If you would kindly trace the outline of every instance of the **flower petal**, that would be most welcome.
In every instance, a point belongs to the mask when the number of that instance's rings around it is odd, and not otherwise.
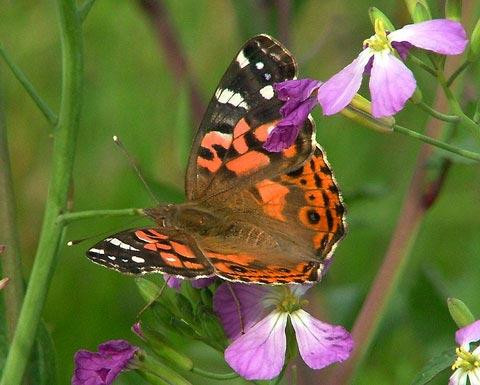
[[[236,339],[225,351],[225,360],[234,370],[247,380],[266,380],[274,378],[279,375],[285,361],[286,341],[285,329],[288,317],[288,313],[280,312],[276,310],[255,325],[243,335]]]
[[[294,99],[302,101],[308,99],[314,90],[318,88],[321,84],[321,82],[317,80],[307,78],[301,79],[289,80],[282,82],[274,84],[274,89],[278,98],[283,101],[286,101],[293,98]]]
[[[263,147],[270,152],[279,152],[293,145],[301,128],[307,119],[311,111],[317,103],[316,97],[311,97],[301,103],[288,101],[280,110],[280,111],[284,117],[270,133]]]
[[[480,371],[477,367],[477,369],[470,370],[468,373],[468,377],[471,385],[480,385]]]
[[[372,101],[372,115],[377,118],[387,116],[392,116],[403,108],[406,102],[412,95],[416,88],[416,82],[411,71],[403,64],[403,62],[390,53],[384,52],[380,52],[375,54],[369,85]]]
[[[215,281],[216,277],[209,277],[207,278],[201,278],[195,279],[190,281],[192,286],[193,287],[199,289],[204,288],[209,286]]]
[[[228,338],[234,340],[246,331],[262,317],[263,309],[262,300],[264,296],[269,290],[266,286],[252,285],[237,283],[223,282],[217,289],[213,298],[213,307],[215,312],[219,317],[226,334]]]
[[[480,341],[480,320],[478,320],[458,330],[455,335],[455,339],[458,345],[463,347],[468,346],[471,342]]]
[[[446,55],[454,55],[461,54],[464,50],[468,42],[465,30],[460,22],[446,19],[435,19],[413,24],[409,24],[398,30],[391,32],[388,36],[389,41],[403,42],[407,42],[417,47]]]
[[[462,369],[460,368],[456,370],[455,371],[450,378],[449,381],[448,385],[466,385],[467,377],[467,372],[466,372]]]
[[[321,369],[333,363],[344,361],[349,357],[353,347],[353,340],[349,332],[340,326],[330,325],[320,321],[312,316],[304,310],[300,309],[291,314],[291,320],[295,331],[299,349],[301,355],[306,364],[313,369]]]
[[[331,115],[337,113],[348,105],[361,86],[362,77],[366,66],[373,54],[373,51],[369,48],[365,48],[354,61],[321,85],[318,91],[318,100],[321,105],[325,115]]]
[[[176,290],[180,289],[183,279],[181,278],[179,278],[173,275],[167,274],[165,273],[163,276],[164,279],[168,287],[169,287]]]

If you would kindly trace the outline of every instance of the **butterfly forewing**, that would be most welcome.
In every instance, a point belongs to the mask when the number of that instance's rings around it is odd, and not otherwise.
[[[213,268],[196,245],[192,237],[177,230],[166,228],[142,228],[126,230],[113,235],[98,243],[87,251],[87,256],[94,262],[124,273],[137,274],[142,274],[150,272],[160,272],[190,278],[209,276],[213,275]]]
[[[283,102],[277,99],[273,87],[274,83],[292,79],[296,76],[296,64],[294,58],[280,43],[265,35],[259,35],[249,40],[238,53],[228,68],[213,96],[192,147],[186,178],[186,195],[191,200],[205,199],[231,189],[250,184],[266,175],[277,175],[297,167],[312,153],[313,124],[307,121],[296,142],[290,149],[277,153],[271,153],[262,148],[269,133],[281,117],[279,110]]]

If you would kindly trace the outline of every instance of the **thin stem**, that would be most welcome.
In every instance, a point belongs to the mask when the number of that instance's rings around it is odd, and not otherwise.
[[[407,136],[409,136],[427,143],[450,152],[454,153],[463,157],[471,159],[476,161],[480,161],[480,154],[460,148],[453,146],[441,141],[437,140],[433,138],[419,133],[398,125],[396,123],[393,127],[394,132],[397,132]]]
[[[82,72],[83,57],[82,52],[81,25],[76,11],[75,0],[57,0],[61,34],[62,58],[62,91],[58,127],[55,131],[52,158],[52,177],[50,181],[42,229],[31,275],[15,334],[8,354],[0,385],[20,385],[31,353],[50,282],[53,274],[64,227],[57,223],[57,217],[66,210],[69,186],[71,180],[76,139],[81,108]]]
[[[79,8],[77,12],[81,21],[84,22],[93,6],[95,4],[96,0],[86,0]]]
[[[410,53],[409,58],[412,62],[426,71],[436,78],[437,75],[437,71],[433,68],[428,65],[422,60],[414,55]]]
[[[471,63],[470,61],[465,61],[462,65],[458,67],[454,73],[449,77],[446,83],[447,87],[450,87],[451,85],[462,72],[468,68]]]
[[[121,216],[137,216],[144,215],[143,209],[133,208],[129,208],[127,209],[121,209],[99,210],[84,211],[74,212],[70,212],[59,215],[57,219],[57,224],[67,225],[72,222],[85,219],[102,217]]]
[[[240,376],[235,372],[225,373],[223,374],[210,372],[199,368],[194,366],[191,370],[192,372],[202,376],[204,377],[221,380],[225,380],[238,378]]]
[[[46,101],[43,100],[30,81],[24,73],[14,62],[10,56],[5,50],[1,44],[0,47],[0,56],[2,56],[6,63],[13,73],[14,75],[37,105],[40,110],[49,122],[50,124],[55,125],[57,124],[58,118],[57,116],[49,106]]]
[[[428,113],[432,116],[440,120],[447,122],[457,122],[461,119],[457,116],[444,114],[436,110],[430,106],[423,102],[420,102],[416,104],[416,105]]]
[[[21,269],[20,252],[20,244],[17,230],[15,200],[14,195],[9,153],[7,137],[7,130],[4,111],[3,92],[0,92],[0,244],[7,245],[5,252],[1,255],[2,276],[9,277],[9,286],[2,291],[4,296],[5,316],[8,340],[12,340],[20,311],[24,293],[24,286]]]

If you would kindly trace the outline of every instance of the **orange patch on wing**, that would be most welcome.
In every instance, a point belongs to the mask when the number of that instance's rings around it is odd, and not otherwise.
[[[163,260],[167,265],[179,268],[182,268],[183,266],[181,262],[178,257],[174,254],[166,252],[160,252],[160,254]]]
[[[290,158],[294,157],[298,152],[295,144],[292,145],[286,149],[282,151],[282,153],[285,157]]]
[[[156,251],[157,251],[157,248],[156,243],[149,243],[145,245],[144,248],[149,250]]]
[[[156,241],[149,236],[143,231],[142,230],[138,230],[136,231],[135,232],[135,236],[142,241],[149,243],[153,243]]]
[[[262,142],[264,142],[267,140],[269,133],[269,129],[274,127],[278,121],[279,120],[274,120],[276,121],[269,122],[264,124],[260,126],[255,129],[254,134],[256,138],[257,139]]]
[[[245,120],[243,117],[241,120],[239,120],[234,128],[233,133],[233,137],[236,138],[244,134],[251,129],[251,128]]]
[[[193,252],[189,246],[179,243],[172,241],[171,244],[175,252],[185,257],[191,258],[193,257],[194,258],[195,256]]]
[[[165,235],[160,233],[157,231],[153,229],[148,230],[156,237],[159,239],[166,239],[169,237]]]
[[[241,136],[234,139],[232,145],[233,143],[233,146],[238,153],[243,154],[247,152],[249,148],[248,147],[244,136]]]
[[[270,160],[268,156],[260,152],[256,151],[250,151],[226,163],[226,168],[234,172],[238,175],[250,174],[250,173],[269,164]]]
[[[215,131],[211,131],[205,135],[201,142],[200,146],[205,148],[209,150],[213,156],[213,159],[207,159],[200,156],[197,157],[197,166],[208,169],[211,172],[216,172],[221,167],[222,163],[222,159],[220,159],[214,146],[214,145],[218,145],[227,150],[231,147],[232,141],[232,135],[219,132]]]
[[[200,270],[204,269],[204,266],[202,264],[190,262],[191,261],[183,261],[185,268],[195,270]]]
[[[257,183],[255,186],[262,200],[263,204],[262,206],[265,213],[269,216],[275,219],[285,222],[286,220],[283,214],[283,210],[286,204],[286,196],[289,192],[288,188],[272,181],[268,179],[266,179]]]

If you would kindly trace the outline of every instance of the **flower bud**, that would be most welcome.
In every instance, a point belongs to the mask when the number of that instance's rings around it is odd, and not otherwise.
[[[420,104],[418,103],[422,102],[423,97],[422,93],[418,87],[417,87],[414,92],[410,99],[411,102],[415,104]]]
[[[452,20],[456,21],[460,21],[461,19],[462,7],[462,0],[446,0],[445,5],[445,14],[446,18]]]
[[[144,278],[136,278],[135,281],[143,298],[149,303],[154,301],[157,299],[160,292],[160,289],[156,284],[149,280]]]
[[[358,94],[356,94],[349,105],[340,112],[341,114],[350,119],[369,128],[373,129],[380,132],[392,132],[396,120],[392,117],[388,117],[376,118],[372,116],[371,105],[370,101]]]
[[[413,9],[412,18],[415,24],[423,21],[431,20],[432,18],[430,10],[427,3],[422,1],[418,1]]]
[[[384,13],[377,8],[375,7],[370,7],[368,13],[369,11],[369,15],[372,25],[375,26],[375,19],[379,19],[383,22],[384,26],[387,31],[394,31],[395,29],[394,25],[393,24]]]
[[[480,17],[473,30],[470,40],[470,44],[467,57],[470,62],[476,61],[480,56]]]
[[[464,302],[458,299],[454,298],[448,298],[447,302],[449,311],[452,318],[460,329],[474,322],[475,318]]]
[[[173,385],[193,385],[179,374],[175,371],[160,361],[155,359],[151,355],[143,354],[138,356],[138,361],[135,363],[137,372],[141,375],[146,379],[148,379],[149,383],[156,385],[162,385],[166,384]]]
[[[193,363],[191,359],[187,356],[175,350],[167,344],[165,342],[165,337],[157,331],[147,328],[143,328],[142,332],[145,341],[151,348],[156,355],[183,370],[190,371],[193,367]]]

